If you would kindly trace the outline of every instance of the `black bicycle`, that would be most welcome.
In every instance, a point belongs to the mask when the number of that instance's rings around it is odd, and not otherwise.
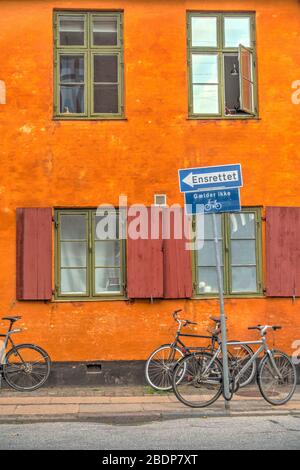
[[[20,333],[22,329],[12,329],[14,323],[22,318],[17,316],[15,317],[3,317],[2,320],[11,322],[6,334],[0,334],[0,338],[5,338],[2,344],[0,352],[1,360],[0,373],[10,387],[18,391],[32,391],[37,389],[44,385],[48,378],[50,373],[51,363],[50,358],[46,351],[40,347],[32,344],[21,344],[15,345],[11,337],[13,334]],[[8,343],[11,345],[11,348],[7,353]]]
[[[178,324],[178,326],[174,341],[170,344],[163,344],[151,353],[146,363],[145,372],[146,379],[149,385],[156,390],[165,391],[172,389],[172,376],[176,365],[182,358],[190,355],[194,352],[214,353],[219,347],[221,343],[220,335],[221,331],[221,320],[218,316],[209,318],[215,323],[215,328],[209,331],[210,336],[191,334],[182,334],[181,329],[190,325],[197,325],[197,323],[187,320],[179,319],[178,314],[183,310],[176,310],[173,314],[173,318]],[[254,353],[249,346],[236,344],[228,348],[229,366],[232,374],[237,374],[252,357]],[[239,383],[240,387],[244,387],[251,383],[255,376],[257,368],[253,361],[252,367],[244,371]],[[205,339],[209,340],[209,344],[204,347],[187,346],[180,338],[184,337]],[[182,370],[183,377],[186,371]]]

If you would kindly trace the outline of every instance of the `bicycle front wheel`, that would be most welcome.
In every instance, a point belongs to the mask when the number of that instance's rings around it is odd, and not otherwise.
[[[153,388],[157,390],[163,391],[167,391],[172,389],[172,376],[174,368],[177,363],[185,354],[177,347],[173,347],[172,345],[163,345],[157,349],[151,354],[146,363],[145,372],[146,379],[149,385]]]
[[[272,351],[273,360],[267,355],[263,358],[259,369],[258,378],[258,385],[261,393],[265,400],[272,405],[277,406],[286,404],[292,397],[295,391],[297,383],[297,375],[295,366],[287,355],[279,351]]]
[[[179,401],[188,406],[195,408],[204,408],[214,403],[220,396],[222,392],[222,365],[218,359],[213,360],[213,355],[203,352],[189,355],[179,361],[175,368],[172,381],[174,393]]]
[[[28,344],[22,344],[16,346],[7,353],[3,367],[3,376],[9,386],[19,391],[32,391],[41,387],[49,377],[51,364],[48,354],[41,348],[37,346]]]

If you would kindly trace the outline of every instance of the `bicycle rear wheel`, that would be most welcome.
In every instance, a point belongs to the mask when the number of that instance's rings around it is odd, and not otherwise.
[[[277,406],[283,405],[291,399],[295,391],[297,382],[297,375],[295,366],[287,355],[279,351],[272,351],[273,359],[279,372],[280,372],[281,378],[275,368],[270,357],[267,355],[263,358],[259,368],[258,377],[258,385],[261,393],[265,400],[272,405]]]
[[[184,355],[182,351],[177,347],[172,347],[172,345],[163,345],[157,349],[151,354],[146,363],[145,369],[145,373],[146,379],[149,385],[153,388],[157,390],[163,391],[167,391],[172,389],[172,376],[174,368],[177,363]]]
[[[32,391],[41,387],[49,377],[51,364],[48,354],[41,348],[37,346],[28,344],[22,344],[16,346],[7,353],[3,367],[3,374],[4,378],[9,385],[16,390],[21,391]]]
[[[188,406],[195,408],[201,408],[206,407],[214,403],[220,396],[222,392],[222,366],[219,360],[215,359],[212,363],[213,355],[203,352],[189,355],[180,360],[176,366],[173,375],[173,390],[178,400]]]

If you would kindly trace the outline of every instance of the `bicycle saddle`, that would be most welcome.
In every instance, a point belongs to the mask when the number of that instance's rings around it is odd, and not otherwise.
[[[17,316],[13,317],[3,317],[2,320],[7,320],[12,322],[13,323],[21,319],[23,317]]]
[[[211,320],[217,323],[221,323],[221,317],[215,317],[213,316],[209,318],[211,319]],[[226,318],[227,320],[227,317]]]

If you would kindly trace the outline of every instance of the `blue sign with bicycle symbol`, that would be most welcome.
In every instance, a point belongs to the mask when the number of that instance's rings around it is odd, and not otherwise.
[[[231,189],[218,190],[214,190],[198,191],[185,193],[185,206],[187,215],[192,215],[203,212],[207,214],[212,213],[237,212],[241,210],[240,199],[240,193],[239,188],[229,188]]]

